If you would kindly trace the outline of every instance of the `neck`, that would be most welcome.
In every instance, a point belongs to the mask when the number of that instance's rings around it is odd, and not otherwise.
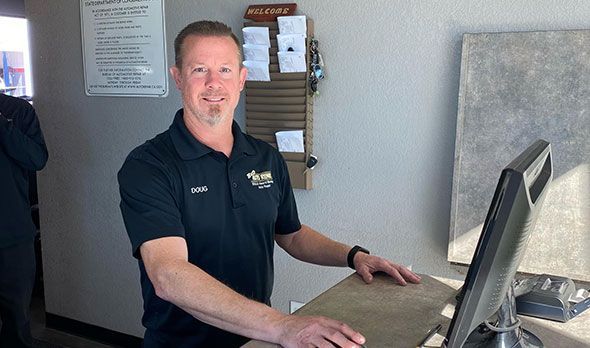
[[[189,116],[185,108],[185,112],[183,117],[185,125],[191,134],[200,142],[216,151],[224,153],[229,158],[233,147],[232,118],[229,118],[229,122],[225,122],[212,126],[206,123],[201,122],[195,117]]]

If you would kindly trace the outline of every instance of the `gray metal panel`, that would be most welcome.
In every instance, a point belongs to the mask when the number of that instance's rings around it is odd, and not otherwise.
[[[571,31],[556,31],[468,34],[464,35],[463,44],[451,217],[449,252],[449,260],[464,263],[470,262],[500,171],[510,160],[538,138],[547,139],[553,146],[554,180],[521,266],[521,271],[564,275],[577,279],[590,280],[590,254],[582,251],[590,249],[590,106],[590,30]]]

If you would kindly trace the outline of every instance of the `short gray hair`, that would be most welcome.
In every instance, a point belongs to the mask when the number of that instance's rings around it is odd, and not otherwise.
[[[223,23],[215,21],[202,20],[204,21],[198,21],[191,23],[181,30],[174,40],[175,58],[175,65],[180,69],[182,65],[182,46],[186,38],[191,35],[209,37],[207,36],[226,37],[230,37],[235,43],[237,48],[239,64],[242,65],[240,46],[239,40],[232,31],[230,27]]]

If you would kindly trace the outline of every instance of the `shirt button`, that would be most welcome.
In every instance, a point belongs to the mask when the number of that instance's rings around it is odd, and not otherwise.
[[[234,183],[233,181],[232,186],[235,190],[238,186],[239,185],[235,182]]]

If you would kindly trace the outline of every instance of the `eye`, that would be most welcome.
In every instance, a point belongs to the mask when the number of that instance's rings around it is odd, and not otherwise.
[[[228,73],[231,72],[231,69],[227,67],[222,67],[220,70],[220,72],[224,73]]]
[[[207,72],[207,69],[204,67],[195,67],[193,70],[193,72],[199,73],[203,73]]]

